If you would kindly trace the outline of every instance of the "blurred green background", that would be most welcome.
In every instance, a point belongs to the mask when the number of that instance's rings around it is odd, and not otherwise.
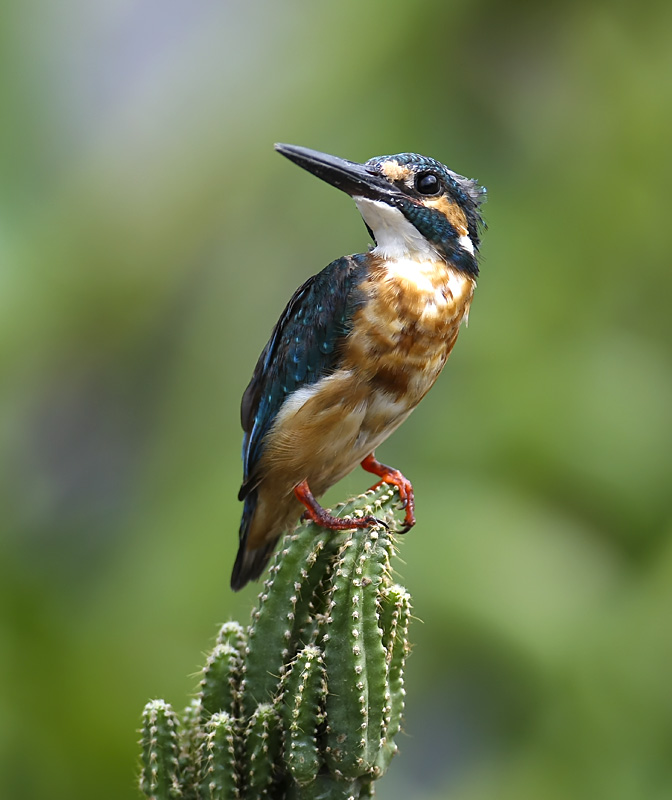
[[[409,149],[431,155],[489,187],[481,277],[471,316],[445,373],[415,415],[378,453],[415,481],[419,525],[403,540],[399,573],[415,599],[414,653],[408,667],[407,722],[400,755],[379,788],[380,798],[653,800],[672,797],[672,371],[669,191],[672,131],[672,5],[666,2],[510,3],[429,0],[320,3],[211,0],[64,0],[58,3],[6,1],[0,32],[0,475],[0,797],[134,799],[139,717],[145,700],[159,696],[182,708],[196,684],[195,674],[221,620],[247,621],[257,586],[233,596],[228,587],[239,518],[239,399],[271,328],[296,285],[337,256],[366,249],[367,234],[351,200],[273,154],[274,140],[301,144],[356,160]],[[357,472],[327,496],[331,502],[366,488],[371,478]]]

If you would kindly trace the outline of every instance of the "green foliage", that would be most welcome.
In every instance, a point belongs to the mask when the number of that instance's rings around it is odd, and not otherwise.
[[[397,750],[394,739],[400,730],[403,705],[403,669],[408,650],[409,594],[392,581],[390,558],[394,550],[393,534],[384,526],[335,534],[307,522],[284,538],[271,565],[247,634],[237,623],[225,623],[203,669],[199,695],[184,711],[179,722],[168,704],[155,700],[146,705],[143,721],[143,766],[140,784],[145,795],[153,800],[186,797],[196,800],[225,800],[261,798],[307,800],[368,797]],[[340,515],[373,514],[392,528],[398,499],[395,491],[384,485],[338,508]]]

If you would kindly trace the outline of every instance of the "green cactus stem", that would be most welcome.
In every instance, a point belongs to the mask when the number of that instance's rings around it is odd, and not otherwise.
[[[281,699],[281,708],[284,736],[284,759],[293,778],[299,786],[306,786],[316,779],[323,762],[318,741],[318,732],[325,720],[324,708],[326,703],[327,690],[324,663],[321,651],[318,647],[308,645],[300,651],[285,677]]]
[[[240,698],[240,688],[242,664],[239,651],[229,644],[217,644],[207,660],[202,677],[199,696],[203,721],[207,721],[210,716],[217,712],[226,712],[236,719],[238,715],[238,706]]]
[[[386,590],[381,598],[381,622],[388,669],[387,680],[387,702],[383,736],[377,766],[383,773],[387,768],[392,758],[398,751],[395,738],[401,730],[405,700],[404,675],[405,662],[409,652],[408,633],[411,611],[410,594],[400,585],[393,585]]]
[[[276,763],[279,759],[281,745],[280,724],[275,704],[260,704],[255,711],[250,720],[245,737],[245,764],[246,768],[245,781],[248,797],[263,798],[269,797],[269,790],[277,772]]]
[[[180,776],[178,760],[178,751],[177,718],[170,705],[161,700],[147,702],[143,714],[142,743],[142,769],[140,781],[141,791],[152,800],[163,800],[180,797]]]
[[[201,728],[202,708],[200,699],[196,698],[183,710],[178,727],[178,763],[182,793],[181,800],[198,800],[198,783],[200,778],[201,758],[201,745],[203,733]]]
[[[374,782],[383,774],[397,750],[395,738],[401,730],[404,701],[404,668],[409,649],[410,598],[405,589],[391,581],[391,560],[395,550],[395,535],[388,529],[400,525],[398,492],[384,484],[336,509],[338,516],[374,516],[385,524],[368,528],[333,533],[306,522],[284,537],[268,571],[247,632],[235,621],[223,624],[203,670],[199,694],[178,719],[164,701],[149,703],[144,712],[142,788],[145,796],[159,800],[178,797],[188,800],[355,800],[373,796]]]
[[[389,538],[371,529],[366,536],[350,536],[343,544],[337,558],[338,565],[333,574],[326,633],[323,638],[328,691],[326,707],[327,721],[327,764],[335,774],[348,778],[355,778],[368,774],[374,766],[380,747],[385,701],[387,666],[377,608],[377,598],[385,575],[389,574]]]
[[[297,626],[297,606],[304,609],[312,595],[309,587],[317,585],[330,563],[328,556],[333,546],[330,532],[310,524],[297,533],[285,537],[269,569],[269,576],[264,583],[248,634],[248,644],[245,662],[245,675],[243,687],[243,708],[246,718],[250,717],[259,703],[270,702],[277,693],[280,679],[295,650],[297,629],[305,623],[306,609]],[[306,584],[306,592],[301,591]]]
[[[225,712],[217,712],[211,716],[205,725],[200,763],[202,771],[200,797],[209,800],[236,800],[240,797],[239,788],[239,776],[237,766],[236,737],[236,723],[233,717]]]

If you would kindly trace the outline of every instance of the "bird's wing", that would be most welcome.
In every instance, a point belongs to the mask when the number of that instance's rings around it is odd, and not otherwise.
[[[335,369],[339,356],[339,344],[350,331],[352,316],[364,299],[358,288],[367,271],[367,256],[347,256],[336,260],[318,274],[310,278],[296,291],[283,312],[258,360],[251,380],[243,395],[241,406],[241,421],[244,432],[243,449],[243,480],[238,499],[243,500],[257,484],[260,477],[254,473],[264,448],[264,440],[278,412],[288,396],[303,386],[312,384]]]

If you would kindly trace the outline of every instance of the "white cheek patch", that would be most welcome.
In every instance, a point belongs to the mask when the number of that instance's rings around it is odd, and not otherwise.
[[[463,235],[459,237],[458,242],[461,248],[465,250],[472,255],[474,255],[474,248],[473,243],[471,239],[468,235]]]

